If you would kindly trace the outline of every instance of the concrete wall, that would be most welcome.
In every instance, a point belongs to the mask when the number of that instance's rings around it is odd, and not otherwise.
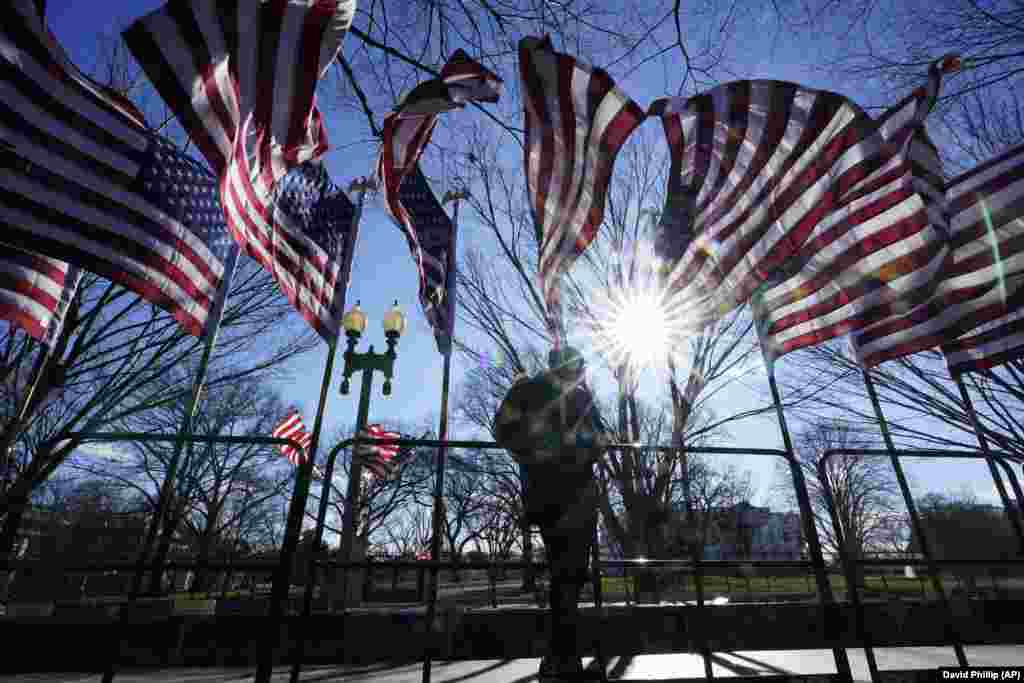
[[[264,616],[224,615],[215,617],[138,615],[125,629],[99,609],[75,611],[60,609],[54,617],[0,617],[0,642],[4,643],[1,668],[7,671],[100,671],[118,641],[123,663],[139,666],[254,665],[269,623]],[[815,604],[740,604],[710,607],[702,614],[694,607],[664,606],[585,608],[579,633],[580,654],[592,654],[600,641],[604,656],[695,651],[706,641],[713,650],[780,650],[860,646],[852,609],[847,605],[837,606],[827,614]],[[306,646],[306,661],[368,663],[383,661],[419,660],[429,646],[443,659],[539,657],[546,649],[547,613],[535,608],[506,608],[440,612],[431,632],[427,635],[422,608],[397,612],[359,610],[343,620],[338,615],[316,615],[302,631],[295,618],[287,618],[278,626],[285,645],[276,649],[277,660],[286,662],[293,638],[300,632],[311,634]],[[875,645],[933,645],[947,642],[942,610],[934,603],[898,601],[868,605],[865,610],[866,625]],[[968,644],[1024,644],[1024,600],[957,602],[955,626]]]

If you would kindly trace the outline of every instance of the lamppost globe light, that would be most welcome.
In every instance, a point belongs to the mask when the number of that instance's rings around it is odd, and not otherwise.
[[[359,301],[343,316],[342,325],[346,332],[357,335],[361,335],[365,330],[367,323],[367,319],[365,315],[359,307]]]
[[[383,321],[383,325],[386,335],[400,337],[404,332],[406,324],[405,318],[398,305],[397,299],[393,306],[384,317]]]

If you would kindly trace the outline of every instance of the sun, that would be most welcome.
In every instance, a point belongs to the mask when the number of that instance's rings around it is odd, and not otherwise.
[[[669,343],[666,315],[658,300],[649,292],[639,292],[627,297],[614,317],[609,331],[612,338],[613,345],[627,355],[632,363],[641,366],[649,366],[665,358]]]
[[[637,369],[652,366],[665,361],[670,348],[670,333],[668,316],[656,291],[645,288],[625,292],[608,302],[598,321],[596,333],[601,349],[614,365],[626,363]]]

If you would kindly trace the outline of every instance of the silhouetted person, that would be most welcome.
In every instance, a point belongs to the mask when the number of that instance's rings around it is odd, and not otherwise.
[[[576,628],[580,592],[588,577],[588,567],[597,518],[598,492],[592,466],[603,453],[602,421],[594,406],[593,397],[584,384],[584,362],[578,351],[568,347],[549,353],[549,370],[531,378],[519,380],[510,388],[495,417],[494,430],[496,441],[511,452],[524,471],[525,488],[523,494],[527,522],[540,527],[551,575],[549,598],[552,620],[550,653],[541,661],[540,683],[578,678],[582,673],[581,661],[577,653]]]

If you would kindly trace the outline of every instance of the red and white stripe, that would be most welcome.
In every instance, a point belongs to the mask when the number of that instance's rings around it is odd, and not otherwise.
[[[984,324],[948,344],[941,346],[950,372],[955,377],[965,372],[987,370],[1010,361],[1024,357],[1024,311],[1018,308],[1010,313],[989,323]]]
[[[937,195],[941,203],[941,174],[936,153],[919,129],[937,94],[940,70],[935,68],[928,83],[875,122],[844,96],[777,81],[744,81],[727,84],[690,100],[663,100],[652,105],[652,113],[660,113],[673,156],[669,195],[689,197],[689,236],[668,264],[666,279],[673,307],[701,326],[747,301],[756,293],[763,334],[774,356],[839,335],[927,296],[947,256],[945,219],[933,202]],[[670,215],[661,229],[680,230]]]
[[[272,437],[290,439],[300,444],[301,451],[289,445],[280,445],[280,450],[290,463],[296,466],[305,462],[312,437],[305,429],[301,416],[297,409],[293,409],[275,429],[272,433]]]
[[[950,369],[959,372],[973,364],[979,369],[1003,362],[1019,347],[1019,318],[1016,311],[1024,291],[1021,286],[1024,275],[1024,147],[1017,147],[951,181],[946,192],[946,203],[950,217],[952,258],[933,297],[924,305],[905,315],[888,319],[854,336],[853,343],[860,361],[868,366],[945,344]]]
[[[124,34],[125,41],[158,91],[221,178],[221,198],[228,226],[239,245],[273,274],[289,301],[318,332],[328,340],[336,336],[340,320],[337,285],[340,255],[328,254],[274,208],[273,192],[277,182],[293,167],[322,155],[329,148],[321,115],[315,104],[315,85],[335,57],[355,12],[355,0],[264,0],[260,2],[208,2],[174,0],[134,23]]]
[[[77,268],[59,260],[11,248],[0,259],[0,317],[23,329],[29,335],[51,348],[63,328],[66,312],[77,289],[81,271]]]
[[[376,477],[381,479],[385,478],[395,471],[397,464],[396,459],[400,450],[398,444],[361,444],[355,448],[354,453],[361,463]],[[400,433],[386,431],[380,424],[371,424],[358,435],[362,438],[385,439],[401,439]]]
[[[419,84],[404,97],[396,109],[384,118],[381,149],[377,163],[377,178],[386,210],[406,237],[419,277],[421,300],[428,300],[432,293],[428,289],[429,279],[425,273],[424,260],[431,258],[420,246],[418,236],[411,217],[402,202],[399,190],[403,179],[417,164],[431,138],[438,114],[462,107],[470,101],[495,102],[499,100],[502,87],[501,79],[459,49],[455,52],[442,69],[439,77]],[[436,270],[444,270],[445,264],[433,263]]]
[[[592,242],[603,219],[607,191],[615,159],[624,142],[646,116],[642,109],[621,91],[606,71],[580,63],[571,56],[554,51],[550,39],[527,37],[519,42],[519,61],[526,130],[525,164],[530,202],[540,248],[539,268],[543,295],[548,311],[548,321],[555,338],[559,338],[560,314],[558,286],[561,276]]]

